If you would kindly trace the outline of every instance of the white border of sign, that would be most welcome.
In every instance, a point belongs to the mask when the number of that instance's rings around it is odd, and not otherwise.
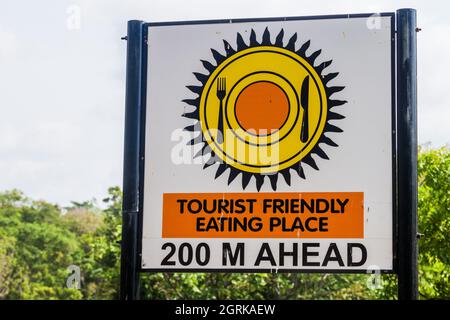
[[[270,21],[314,20],[324,19],[360,18],[383,17],[391,17],[391,58],[392,106],[392,153],[393,157],[392,162],[392,173],[393,179],[392,183],[393,195],[393,235],[392,239],[393,251],[392,269],[378,270],[383,273],[393,273],[396,261],[396,233],[397,223],[395,193],[396,195],[396,172],[395,159],[396,155],[395,140],[395,40],[394,36],[395,28],[395,13],[382,13],[377,15],[369,14],[341,15],[333,16],[321,16],[305,17],[283,18],[253,19],[227,20],[199,21],[156,23],[149,23],[145,25],[149,28],[144,28],[144,32],[151,32],[152,27],[179,25],[204,24],[229,23],[236,23]],[[140,271],[147,271],[151,272],[162,271],[202,272],[273,272],[275,268],[261,269],[235,269],[226,268],[228,269],[183,268],[181,269],[177,268],[173,269],[167,268],[149,268],[141,267]],[[366,273],[374,270],[360,269],[327,269],[316,268],[312,269],[279,269],[278,272],[321,272]],[[139,239],[142,239],[142,215],[140,215],[140,235]],[[142,78],[144,83],[143,87],[146,88],[146,81],[147,75],[143,74]],[[141,169],[140,180],[144,182],[144,173]],[[143,212],[143,197],[140,203],[141,207],[139,212]],[[147,61],[147,52],[144,52],[145,65]],[[139,243],[139,251],[141,254],[142,248],[142,243]],[[142,120],[145,124],[145,115]],[[145,66],[144,74],[148,68]],[[146,125],[142,125],[143,131]],[[141,156],[145,150],[141,150]],[[142,197],[143,188],[140,193]],[[194,242],[202,242],[197,240]],[[145,91],[142,96],[145,96]]]

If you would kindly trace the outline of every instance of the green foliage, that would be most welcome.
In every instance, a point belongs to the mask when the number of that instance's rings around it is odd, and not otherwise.
[[[373,297],[373,293],[369,290],[365,284],[368,277],[364,275],[311,274],[265,274],[215,273],[211,274],[199,273],[155,273],[142,276],[141,298],[146,299],[273,299],[368,299]]]
[[[428,299],[443,298],[450,299],[450,242],[449,238],[450,232],[450,153],[448,147],[435,150],[424,150],[420,154],[418,170],[419,174],[419,231],[424,234],[419,243],[419,265],[420,293],[422,297]]]
[[[108,188],[109,197],[103,200],[107,207],[103,212],[102,221],[102,225],[96,229],[94,233],[88,233],[82,236],[84,255],[81,264],[83,275],[82,288],[83,294],[86,299],[118,299],[119,289],[120,247],[119,243],[121,236],[121,190],[117,187]]]
[[[5,235],[0,229],[0,299],[7,297],[9,295],[10,289],[13,283],[13,276],[14,266],[16,263],[14,255],[15,242],[15,238]]]
[[[429,149],[423,148],[419,149],[418,168],[418,181],[419,185],[418,196],[418,229],[424,236],[419,239],[419,294],[421,299],[450,299],[450,203],[450,151],[448,147],[437,149]],[[388,299],[394,299],[397,295],[396,275],[389,275],[383,281],[383,290],[378,292],[378,297]]]
[[[119,188],[109,188],[110,197],[105,199],[106,209],[102,211],[92,205],[91,201],[76,204],[63,210],[57,206],[41,201],[32,201],[16,190],[0,193],[0,298],[15,299],[112,299],[118,297],[119,275],[119,262],[120,252],[118,242],[120,238],[120,210],[121,200]],[[81,290],[67,288],[66,283],[69,273],[67,268],[72,265],[78,265],[81,270]]]
[[[16,190],[0,193],[0,299],[118,299],[119,277],[122,193],[118,187],[108,189],[108,197],[104,199],[105,209],[99,209],[93,200],[72,203],[71,207],[61,208],[43,201],[32,201]],[[141,275],[141,298],[146,299],[370,299],[375,298],[396,299],[396,275],[383,275],[381,289],[373,290],[368,288],[369,275],[329,274],[293,274],[181,273],[154,273]],[[450,299],[450,195],[450,157],[448,148],[435,149],[421,149],[419,156],[419,231],[425,235],[419,242],[419,264],[420,296],[426,299]],[[67,288],[66,283],[69,273],[67,269],[71,265],[78,265],[81,271],[81,290]]]
[[[58,207],[41,201],[32,201],[28,199],[20,192],[15,190],[0,194],[1,211],[0,218],[0,229],[2,233],[3,260],[9,265],[5,270],[9,275],[8,279],[9,283],[5,298],[20,299],[28,299],[81,298],[81,294],[75,290],[63,287],[67,276],[66,268],[79,258],[81,254],[80,247],[75,235],[65,228],[60,218],[60,211]]]

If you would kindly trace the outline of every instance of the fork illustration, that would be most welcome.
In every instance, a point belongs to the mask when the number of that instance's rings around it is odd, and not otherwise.
[[[224,131],[223,126],[223,101],[226,95],[226,78],[218,78],[217,83],[217,90],[216,95],[220,102],[219,108],[218,129],[217,142],[222,144],[223,140]]]

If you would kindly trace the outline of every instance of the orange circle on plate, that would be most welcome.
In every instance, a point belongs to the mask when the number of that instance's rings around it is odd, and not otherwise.
[[[265,81],[259,81],[251,84],[242,90],[238,97],[235,104],[235,110],[236,118],[240,126],[245,130],[249,132],[254,132],[258,135],[266,135],[280,129],[286,121],[289,113],[289,101],[285,92],[277,85],[271,82]]]

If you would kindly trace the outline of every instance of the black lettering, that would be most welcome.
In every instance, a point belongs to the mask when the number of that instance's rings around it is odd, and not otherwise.
[[[254,199],[248,199],[245,201],[249,203],[249,213],[251,213],[252,214],[254,209],[253,204],[254,206],[254,203],[258,200]]]
[[[339,203],[341,210],[340,208],[341,213],[344,213],[345,211],[345,207],[349,201],[349,199],[347,198],[343,201],[342,201],[339,199],[337,199],[338,205]]]
[[[202,204],[199,200],[195,199],[188,201],[188,211],[193,214],[195,214],[199,213],[202,209]],[[193,205],[196,204],[197,208],[195,210],[193,206]]]
[[[255,266],[259,266],[262,260],[263,261],[269,261],[272,266],[276,266],[276,263],[272,253],[270,247],[268,243],[263,243],[257,257],[255,264]]]
[[[315,257],[319,256],[319,253],[316,251],[312,252],[307,249],[312,248],[316,248],[320,246],[320,244],[318,243],[304,243],[302,249],[302,262],[303,266],[320,266],[320,263],[318,262],[312,262],[308,261],[308,257]]]
[[[264,199],[263,202],[263,213],[266,214],[268,209],[272,207],[272,200],[270,199]]]
[[[192,246],[188,243],[182,243],[179,248],[178,255],[178,259],[181,265],[186,266],[190,264],[191,264],[193,257],[193,251]],[[185,256],[184,252],[186,247],[187,255]]]
[[[331,243],[326,253],[322,266],[327,266],[330,261],[337,261],[339,265],[340,266],[344,266],[344,263],[340,253],[336,244],[337,243]],[[334,256],[332,256],[333,254],[334,252]]]
[[[235,218],[234,221],[234,230],[232,231],[238,231],[238,228],[239,226],[242,231],[247,231],[247,218],[245,217],[244,216],[243,221],[238,220],[240,219]]]
[[[331,203],[330,213],[336,214],[341,213],[341,211],[336,209],[336,201],[337,200],[333,199],[332,198]]]
[[[184,204],[188,201],[185,199],[179,199],[176,201],[180,204],[180,208],[179,210],[182,215],[184,212]]]
[[[176,250],[176,248],[174,244],[172,243],[164,243],[161,249],[163,250],[167,250],[165,249],[169,248],[169,251],[166,257],[162,260],[161,264],[162,266],[169,265],[174,265],[176,264],[175,261],[169,261],[169,260],[174,254]]]
[[[218,202],[218,213],[229,213],[229,208],[228,210],[229,202],[227,199],[219,199]]]
[[[315,217],[310,217],[305,220],[305,224],[306,230],[311,231],[309,232],[313,232],[317,231],[317,227],[314,227],[310,225],[311,221],[317,221],[317,218]]]
[[[281,218],[273,217],[271,217],[269,221],[270,221],[269,225],[271,233],[276,227],[277,227],[281,225]]]
[[[298,264],[298,245],[297,243],[293,243],[293,247],[292,251],[285,251],[285,245],[284,243],[280,243],[279,252],[279,259],[280,263],[279,264],[280,266],[284,266],[284,260],[286,256],[291,256],[293,261],[293,266],[297,266]]]
[[[327,200],[325,199],[320,198],[316,199],[316,213],[326,213],[329,209],[329,204]],[[323,206],[325,207],[321,208],[321,204],[325,205]]]
[[[230,243],[223,243],[222,265],[225,266],[228,264],[228,257],[230,261],[231,266],[235,266],[239,257],[239,265],[242,266],[244,265],[244,256],[245,258],[244,252],[245,248],[244,243],[240,242],[236,244],[236,248],[234,252],[232,251]]]
[[[196,231],[200,232],[204,232],[206,231],[204,227],[205,227],[205,222],[204,224],[205,219],[204,217],[200,217],[196,219]]]
[[[301,204],[300,202],[301,208],[301,212],[304,213],[305,211],[305,207],[307,208],[310,213],[314,213],[314,199],[311,199],[309,204],[306,200],[302,199],[301,200]]]
[[[273,213],[277,213],[277,212],[281,213],[285,213],[284,208],[283,210],[284,201],[281,199],[273,199]]]
[[[197,264],[201,266],[205,266],[209,262],[210,258],[210,249],[207,243],[199,243],[197,247],[195,252],[195,256]],[[202,259],[202,247],[204,250],[204,259]]]
[[[294,220],[292,227],[292,231],[296,229],[298,229],[303,232],[304,232],[304,226],[303,226],[301,218],[297,217]]]
[[[242,199],[237,199],[235,203],[235,206],[236,208],[234,212],[238,214],[244,213],[246,208],[245,207],[244,203],[243,205],[244,200]]]
[[[213,230],[218,232],[219,230],[220,232],[219,224],[218,226],[217,222],[215,218],[210,218],[208,222],[206,227],[206,231]]]
[[[327,220],[328,222],[328,217],[319,217],[319,231],[322,232],[327,232],[328,230],[327,226],[328,226]]]
[[[291,199],[290,203],[290,207],[289,212],[292,213],[299,213],[299,199]]]
[[[204,200],[203,203],[203,210],[204,212],[209,214],[214,213],[217,211],[217,202],[216,200],[212,201],[212,207],[210,208],[208,208],[208,201]]]
[[[347,266],[360,266],[364,265],[367,259],[367,250],[364,245],[363,245],[359,243],[348,243],[347,246]],[[361,251],[361,257],[360,261],[355,261],[353,260],[354,256],[353,251],[354,248],[359,248]]]
[[[248,226],[251,231],[256,232],[261,230],[263,226],[261,219],[262,218],[257,217],[253,217],[249,219]]]

